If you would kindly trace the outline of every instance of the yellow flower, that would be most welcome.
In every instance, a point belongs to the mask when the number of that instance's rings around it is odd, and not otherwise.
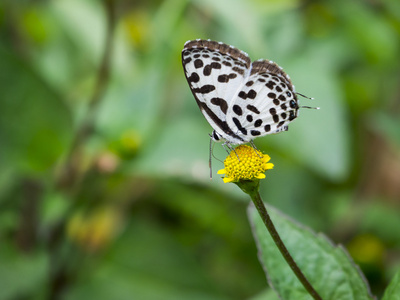
[[[264,154],[260,151],[253,148],[247,145],[240,145],[231,152],[224,162],[225,168],[218,171],[218,174],[224,174],[223,180],[225,183],[232,182],[237,182],[240,180],[246,180],[261,179],[265,178],[264,172],[269,169],[272,169],[274,165],[267,162],[271,159],[268,155]]]

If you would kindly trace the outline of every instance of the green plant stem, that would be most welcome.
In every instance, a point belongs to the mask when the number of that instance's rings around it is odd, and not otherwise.
[[[317,293],[305,276],[296,263],[284,244],[279,235],[269,215],[257,189],[257,190],[248,193],[251,197],[253,202],[257,209],[263,221],[274,241],[282,255],[296,276],[311,296],[315,299],[322,300],[321,296]]]

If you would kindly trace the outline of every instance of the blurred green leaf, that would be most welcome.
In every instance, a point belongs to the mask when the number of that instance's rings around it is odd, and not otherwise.
[[[387,287],[383,297],[382,300],[399,300],[400,298],[400,270],[394,277],[391,281],[388,287]]]
[[[400,237],[397,231],[391,230],[394,228],[400,228],[400,213],[396,206],[390,206],[381,202],[372,202],[362,208],[364,212],[362,216],[362,219],[358,221],[359,229],[363,232],[374,233],[382,239],[392,244],[400,244]],[[358,210],[362,209],[359,206]]]
[[[284,243],[304,274],[323,299],[327,300],[346,299],[373,299],[363,276],[342,247],[334,246],[325,236],[316,234],[285,216],[272,207],[267,206],[269,213]],[[282,298],[290,300],[312,299],[301,284],[283,258],[264,225],[255,208],[251,205],[248,210],[249,218],[253,228],[253,234],[260,252],[259,259],[265,270],[270,283]]]
[[[133,298],[142,300],[171,299],[213,299],[218,300],[229,299],[220,293],[215,285],[206,275],[199,265],[182,245],[178,243],[169,230],[152,223],[141,218],[136,218],[132,223],[123,238],[105,260],[93,267],[96,269],[87,269],[79,279],[66,298],[76,300],[94,298],[99,300],[113,299],[120,300]]]
[[[52,166],[66,148],[72,132],[70,112],[56,93],[49,88],[27,64],[4,47],[0,47],[0,62],[2,69],[0,76],[0,85],[2,89],[2,98],[0,102],[0,139],[2,144],[0,148],[0,158],[1,164],[29,172],[43,171]]]
[[[370,7],[358,2],[349,2],[337,1],[346,4],[346,9],[341,11],[346,30],[350,37],[350,41],[355,44],[352,46],[360,47],[358,53],[363,55],[365,60],[373,64],[390,64],[397,56],[399,50],[398,43],[398,34],[391,26],[389,22]]]
[[[0,299],[17,299],[20,297],[30,297],[37,293],[40,288],[44,287],[48,277],[48,269],[49,267],[47,257],[42,254],[26,254],[18,253],[16,249],[6,248],[3,244],[0,249]]]
[[[388,142],[394,144],[392,145],[400,149],[400,123],[397,116],[395,116],[383,113],[374,113],[369,116],[372,122],[371,130],[377,130],[381,134],[387,138]]]
[[[133,166],[137,172],[139,169],[142,173],[163,175],[167,174],[186,176],[205,179],[209,179],[208,160],[209,153],[208,149],[209,141],[207,126],[198,126],[198,120],[182,117],[171,121],[162,128],[160,128],[159,139],[143,152],[143,155],[140,161],[136,161]],[[195,134],[198,138],[194,140],[192,138]],[[173,151],[170,149],[176,149]]]
[[[276,293],[271,289],[269,288],[267,289],[255,296],[249,299],[250,300],[279,300],[279,298]]]
[[[50,8],[50,12],[54,15],[64,31],[73,42],[76,47],[81,51],[87,52],[86,58],[94,59],[99,62],[103,47],[103,40],[105,35],[106,23],[104,22],[105,18],[105,12],[102,6],[94,1],[64,0],[59,0],[61,1],[52,2]],[[89,63],[93,63],[95,61],[90,61]],[[96,27],[96,31],[92,29]]]

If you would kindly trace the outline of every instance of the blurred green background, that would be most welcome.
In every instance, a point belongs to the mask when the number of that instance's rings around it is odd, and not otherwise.
[[[3,0],[0,4],[0,299],[276,299],[268,288],[246,216],[249,199],[234,184],[224,184],[217,174],[226,155],[220,144],[214,147],[214,179],[209,181],[208,151],[210,127],[200,112],[184,77],[180,55],[184,43],[189,39],[207,38],[231,44],[248,53],[252,59],[267,58],[277,62],[290,76],[298,91],[316,100],[300,99],[301,105],[320,106],[320,111],[301,109],[299,118],[289,126],[289,131],[255,140],[257,147],[270,155],[275,167],[261,183],[263,199],[298,221],[329,236],[333,242],[344,244],[366,275],[375,294],[379,296],[400,264],[400,4],[398,0],[322,1],[202,0],[103,1],[87,0],[21,1]]]

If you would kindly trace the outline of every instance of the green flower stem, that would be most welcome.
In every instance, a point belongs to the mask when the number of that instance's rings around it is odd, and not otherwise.
[[[259,180],[245,181],[244,180],[236,183],[242,190],[250,196],[262,219],[269,232],[282,255],[296,276],[311,296],[316,300],[322,300],[321,296],[317,293],[305,276],[296,263],[284,244],[279,235],[272,221],[260,196],[259,191]]]

